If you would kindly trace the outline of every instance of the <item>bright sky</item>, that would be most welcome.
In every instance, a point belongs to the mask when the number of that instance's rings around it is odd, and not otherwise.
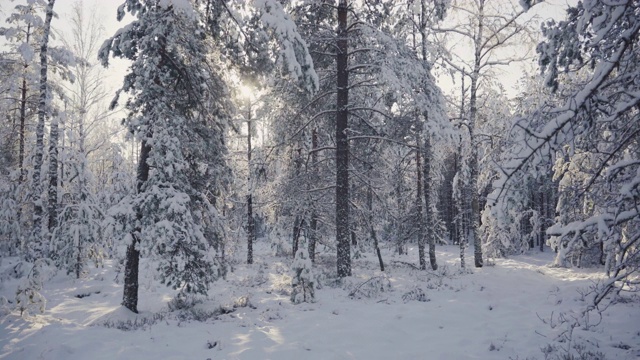
[[[59,18],[53,20],[52,26],[59,31],[65,32],[69,29],[68,19],[72,11],[73,4],[77,1],[83,1],[86,11],[96,10],[105,30],[105,38],[110,36],[127,23],[127,18],[122,22],[116,21],[116,11],[118,6],[124,2],[120,0],[57,0],[55,4],[55,11],[59,14]],[[532,59],[526,63],[521,63],[513,66],[505,67],[497,70],[499,80],[510,95],[515,96],[518,82],[525,72],[535,68],[536,60],[535,53],[531,53]],[[535,16],[542,21],[552,18],[559,19],[564,17],[567,3],[575,3],[576,0],[548,0],[531,9],[527,16]],[[127,68],[127,61],[113,59],[107,73],[106,83],[112,89],[119,87]],[[459,78],[456,84],[452,83],[450,75],[438,76],[438,82],[445,92],[452,91],[459,91]],[[4,1],[0,6],[0,13],[1,19],[0,24],[4,23],[6,17],[12,8],[13,2]],[[539,24],[534,27],[539,28]],[[522,51],[526,51],[525,46]]]
[[[575,4],[578,0],[546,0],[532,8],[520,18],[519,24],[529,20],[537,38],[535,42],[529,44],[523,43],[519,46],[511,47],[495,53],[499,58],[522,56],[526,55],[529,59],[525,61],[511,63],[509,66],[496,66],[492,68],[493,73],[497,76],[497,80],[503,87],[510,98],[519,94],[518,83],[524,75],[531,75],[539,71],[537,65],[538,57],[535,51],[535,47],[542,39],[542,35],[539,30],[541,24],[551,19],[560,20],[565,18],[568,4]],[[473,55],[470,43],[456,34],[448,35],[450,39],[447,44],[452,53],[465,60],[467,70],[472,63]],[[435,75],[438,83],[445,93],[451,93],[458,96],[460,91],[460,74],[455,74],[455,83],[448,72],[436,71]],[[513,6],[520,10],[517,0],[493,0],[489,3],[495,8],[504,8],[508,11]],[[441,26],[445,28],[456,28],[452,24],[455,20],[455,12],[449,11],[452,15],[446,18]],[[470,83],[467,77],[465,87]]]
[[[52,25],[57,31],[64,32],[69,30],[70,24],[66,19],[70,18],[72,12],[73,4],[79,1],[83,2],[85,12],[88,14],[95,10],[97,17],[101,22],[104,29],[104,40],[112,35],[131,20],[125,18],[122,22],[118,22],[116,18],[117,12],[117,7],[125,1],[120,0],[56,0],[54,10],[60,16],[56,19],[53,19]],[[110,59],[110,65],[108,69],[105,73],[106,77],[105,81],[113,91],[119,87],[126,72],[128,66],[128,62],[120,59]],[[97,53],[96,58],[91,60],[97,61]]]

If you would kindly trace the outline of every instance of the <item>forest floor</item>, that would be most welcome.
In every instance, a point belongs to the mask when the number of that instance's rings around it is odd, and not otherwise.
[[[316,291],[316,302],[295,305],[290,302],[291,260],[272,256],[267,244],[258,244],[253,265],[238,264],[226,278],[213,284],[208,298],[190,309],[178,309],[168,306],[175,292],[151,280],[150,275],[141,275],[140,314],[136,315],[121,307],[122,285],[116,282],[122,278],[110,261],[102,269],[93,269],[85,279],[75,280],[61,272],[48,282],[42,291],[47,300],[46,313],[21,317],[16,311],[0,316],[0,359],[139,359],[537,359],[554,358],[569,347],[577,360],[581,353],[585,359],[636,359],[640,357],[640,298],[632,293],[607,309],[601,318],[595,313],[589,321],[599,324],[586,330],[581,325],[575,328],[570,341],[559,342],[558,337],[567,327],[560,320],[570,318],[586,305],[581,294],[602,277],[601,273],[587,269],[564,269],[547,267],[554,254],[537,252],[496,261],[494,266],[460,271],[457,246],[439,246],[437,253],[440,268],[436,271],[419,271],[409,265],[417,259],[416,249],[410,249],[409,256],[385,255],[387,270],[383,273],[377,269],[377,259],[371,253],[353,261],[353,277],[339,282],[332,278],[335,257],[320,257],[316,272],[321,286]],[[6,258],[0,265],[0,295],[13,300],[18,281],[8,276],[17,259]],[[467,262],[473,265],[472,253],[468,252]]]

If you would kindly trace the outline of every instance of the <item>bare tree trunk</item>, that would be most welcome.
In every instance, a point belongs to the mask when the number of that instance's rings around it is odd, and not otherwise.
[[[251,182],[251,154],[252,150],[251,135],[251,104],[248,98],[247,121],[247,151],[248,171],[247,184],[248,188],[247,199],[247,237],[248,235],[247,244],[247,264],[253,264],[253,244],[255,241],[256,236],[255,231],[255,222],[253,217],[252,204],[252,200],[253,186]]]
[[[480,70],[482,54],[482,46],[484,23],[484,1],[480,1],[479,6],[478,25],[476,37],[474,64],[471,80],[469,110],[469,122],[468,126],[471,150],[469,165],[470,173],[469,189],[471,197],[470,206],[470,225],[469,234],[473,241],[474,245],[474,255],[475,267],[483,267],[483,262],[481,244],[481,240],[479,234],[479,219],[480,215],[479,208],[479,201],[477,185],[478,175],[479,171],[478,164],[477,144],[475,142],[475,129],[477,114],[477,99],[478,81],[480,74]]]
[[[367,190],[368,221],[370,232],[374,245],[375,250],[379,261],[380,270],[384,272],[385,271],[384,264],[381,253],[377,236],[373,222],[373,192],[370,184]]]
[[[138,278],[139,272],[139,263],[140,253],[137,247],[140,241],[139,236],[142,228],[137,227],[132,234],[132,243],[127,248],[125,270],[123,298],[122,305],[137,314],[138,294],[139,282]],[[147,162],[151,150],[151,146],[147,144],[146,139],[141,142],[137,175],[137,192],[140,193],[149,176],[149,166]],[[143,216],[141,209],[137,209],[137,217],[139,221]]]
[[[299,241],[300,235],[304,226],[305,220],[299,216],[296,216],[294,223],[293,241],[292,248],[293,256],[292,256],[294,259],[299,248]]]
[[[48,226],[49,234],[53,235],[53,231],[57,226],[57,210],[58,200],[57,198],[58,188],[58,120],[55,116],[52,119],[50,126],[49,143],[49,175],[48,198]]]
[[[20,173],[18,182],[21,186],[25,179],[24,161],[25,149],[25,131],[26,115],[27,93],[28,92],[27,85],[26,72],[29,65],[25,62],[23,66],[22,85],[21,89],[20,108],[19,142],[19,149],[18,164]],[[25,44],[30,44],[31,24],[27,25]]]
[[[48,63],[47,56],[49,36],[55,0],[49,0],[46,10],[45,21],[43,27],[43,34],[40,52],[40,94],[38,108],[38,122],[36,128],[36,147],[34,157],[34,165],[32,177],[32,194],[34,207],[32,236],[31,241],[34,247],[35,253],[30,255],[37,257],[44,256],[44,241],[42,238],[42,220],[43,210],[42,195],[41,172],[43,162],[44,144],[44,130],[47,107],[48,88],[47,71],[47,67]]]
[[[463,269],[466,267],[465,254],[467,241],[464,223],[465,216],[465,212],[464,191],[463,193],[464,186],[461,182],[460,174],[462,174],[461,167],[462,169],[462,136],[460,136],[460,142],[455,162],[456,164],[456,173],[458,177],[457,191],[458,195],[455,200],[457,211],[457,215],[456,219],[458,240],[460,251],[461,268]],[[460,120],[464,119],[465,109],[465,89],[464,85],[465,73],[463,69],[461,80],[461,97]]]
[[[337,10],[338,18],[337,41],[337,103],[336,126],[336,229],[337,251],[337,273],[339,277],[351,276],[351,266],[349,236],[350,229],[349,212],[349,145],[346,132],[348,125],[348,40],[347,20],[348,10],[347,0],[340,0]]]
[[[416,216],[418,224],[418,246],[419,266],[421,270],[426,270],[425,250],[424,231],[424,221],[422,199],[423,201],[422,192],[422,188],[423,184],[422,177],[421,154],[421,149],[416,149],[416,172],[417,176],[416,187]],[[419,146],[419,135],[417,139]]]
[[[430,265],[433,271],[438,269],[435,251],[435,239],[434,226],[435,222],[434,215],[431,205],[431,184],[432,180],[430,171],[431,167],[431,146],[429,134],[424,134],[424,142],[422,150],[424,155],[423,170],[423,189],[425,202],[426,228],[426,234],[427,239]]]
[[[421,127],[421,134],[423,138],[423,145],[421,149],[423,156],[423,189],[425,204],[425,214],[426,230],[425,234],[428,243],[430,264],[433,270],[437,269],[435,249],[435,240],[434,227],[435,221],[432,209],[431,188],[432,179],[431,174],[431,157],[432,155],[430,139],[430,134],[425,132]],[[427,60],[427,18],[425,0],[421,0],[421,21],[420,26],[422,59],[425,63]],[[429,122],[429,116],[425,112],[425,122]]]
[[[315,250],[317,238],[317,224],[318,218],[316,208],[315,209],[316,203],[310,205],[313,207],[312,209],[310,221],[308,250],[310,259],[315,264]],[[317,165],[318,167],[317,151],[315,151],[318,147],[318,142],[317,129],[313,127],[312,132],[312,156],[311,154],[313,170],[312,171],[314,178],[318,178],[318,172]]]

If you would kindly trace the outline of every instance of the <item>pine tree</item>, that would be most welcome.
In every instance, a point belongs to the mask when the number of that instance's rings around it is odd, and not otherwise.
[[[118,19],[122,18],[126,11],[138,17],[132,23],[119,31],[104,44],[99,53],[104,65],[108,64],[109,55],[130,59],[133,63],[121,90],[129,93],[131,97],[126,106],[130,113],[126,121],[129,130],[141,144],[137,178],[137,193],[122,200],[112,213],[124,220],[124,227],[129,230],[123,305],[136,313],[138,296],[138,267],[141,250],[159,259],[158,272],[163,283],[189,293],[206,293],[209,285],[217,276],[214,243],[222,232],[217,209],[213,205],[213,196],[221,193],[229,175],[225,161],[225,129],[228,122],[230,105],[220,63],[212,61],[211,54],[235,48],[223,46],[225,41],[236,42],[222,35],[239,20],[234,18],[227,22],[220,20],[226,16],[233,16],[233,12],[210,1],[156,1],[128,0],[119,8]],[[295,32],[295,25],[286,15],[278,1],[261,1],[264,22],[279,29],[276,34],[283,48],[282,54],[291,75],[299,79],[312,90],[315,86],[314,74],[304,43]]]
[[[127,253],[123,306],[137,313],[138,289],[138,265],[141,250],[159,259],[158,270],[162,283],[187,293],[206,293],[209,285],[217,276],[213,248],[205,236],[208,224],[215,224],[215,212],[205,193],[210,185],[204,181],[206,176],[211,176],[215,185],[220,182],[222,160],[225,150],[222,134],[226,117],[220,106],[225,89],[206,57],[209,51],[205,30],[190,3],[186,8],[168,4],[133,0],[125,2],[126,10],[137,16],[137,20],[117,33],[103,45],[100,55],[104,65],[108,64],[109,53],[132,60],[131,70],[125,79],[122,90],[132,95],[126,106],[129,111],[127,127],[141,143],[137,177],[137,192],[120,202],[127,209],[119,214],[131,232]],[[125,9],[121,7],[118,16],[122,18]],[[130,47],[130,41],[135,41],[138,46]]]

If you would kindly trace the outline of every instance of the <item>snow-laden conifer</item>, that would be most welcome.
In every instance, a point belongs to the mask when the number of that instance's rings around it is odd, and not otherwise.
[[[306,241],[303,236],[301,245],[297,251],[292,266],[292,286],[291,299],[292,303],[297,304],[304,302],[315,302],[315,287],[313,275],[312,263],[306,247]]]
[[[119,19],[128,11],[138,18],[106,41],[100,51],[100,57],[106,66],[110,55],[130,59],[133,63],[121,89],[131,95],[125,107],[130,111],[125,123],[129,130],[141,144],[140,161],[138,165],[137,192],[122,199],[111,211],[111,215],[122,220],[120,228],[130,233],[125,274],[125,292],[123,304],[133,311],[137,311],[137,267],[140,251],[156,260],[159,278],[167,285],[188,293],[206,293],[209,285],[217,276],[215,254],[211,242],[204,234],[218,231],[209,228],[218,225],[216,212],[210,201],[209,193],[215,193],[225,173],[223,133],[227,116],[223,106],[226,91],[215,66],[207,57],[211,49],[204,25],[190,2],[162,2],[130,0],[119,8]]]

